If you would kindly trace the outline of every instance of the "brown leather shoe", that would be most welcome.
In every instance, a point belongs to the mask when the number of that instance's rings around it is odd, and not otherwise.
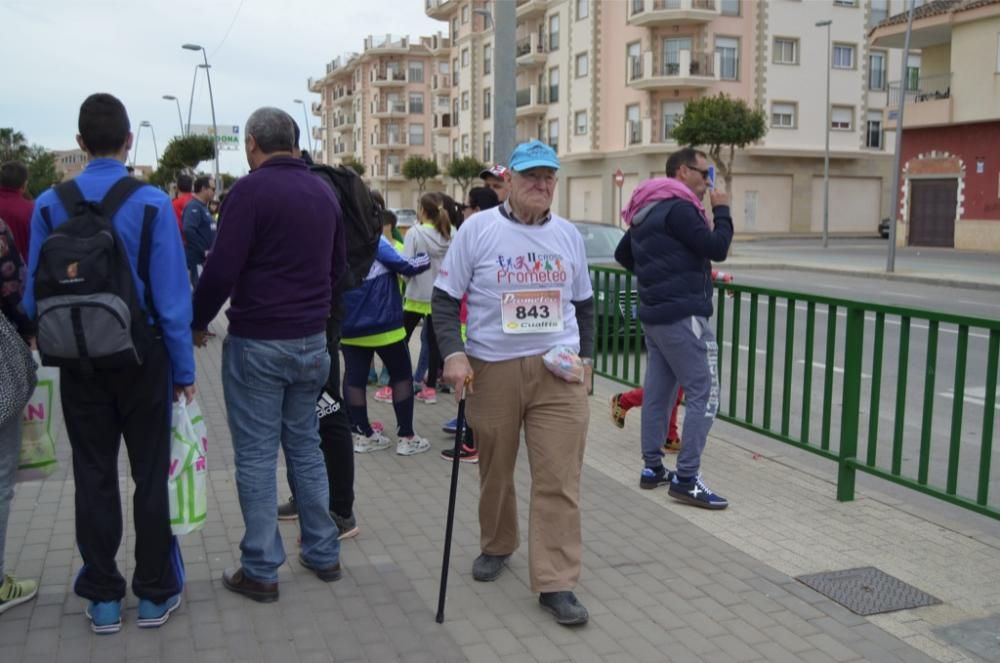
[[[342,576],[341,566],[339,562],[330,567],[322,568],[318,568],[308,563],[300,553],[299,560],[301,565],[316,574],[318,578],[326,582],[332,582],[340,579]]]
[[[275,602],[279,597],[278,582],[269,583],[257,581],[247,577],[242,568],[238,569],[226,569],[223,573],[222,579],[224,587],[236,593],[241,594],[253,600],[264,603]]]

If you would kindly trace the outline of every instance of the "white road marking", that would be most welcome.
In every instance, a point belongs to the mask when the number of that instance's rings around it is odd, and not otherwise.
[[[825,363],[815,361],[811,364],[816,368],[825,371],[826,367]],[[835,365],[832,369],[834,373],[844,374],[844,368]],[[870,374],[863,372],[861,374],[862,379],[870,380],[872,377]],[[795,363],[802,365],[804,365],[805,362],[802,358]]]
[[[985,407],[985,386],[981,387],[971,387],[965,390],[963,401],[966,403],[970,403],[979,407]],[[955,398],[954,389],[943,392],[939,392],[939,396],[952,400]],[[994,407],[996,410],[1000,410],[1000,396]]]

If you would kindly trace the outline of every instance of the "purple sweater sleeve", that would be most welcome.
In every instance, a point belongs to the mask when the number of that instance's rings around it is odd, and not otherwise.
[[[231,292],[248,258],[254,238],[256,222],[252,197],[241,191],[236,185],[226,198],[225,220],[219,227],[215,242],[204,267],[194,294],[192,329],[203,331],[214,318]]]

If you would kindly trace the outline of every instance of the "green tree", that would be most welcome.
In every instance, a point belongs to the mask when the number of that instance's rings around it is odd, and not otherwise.
[[[220,177],[224,186],[224,190],[228,192],[235,183],[239,178],[228,173],[220,173]]]
[[[63,173],[57,168],[55,156],[49,151],[40,145],[34,145],[27,150],[26,162],[28,170],[28,192],[32,198],[36,198],[50,187],[62,181]]]
[[[363,176],[366,170],[364,164],[359,161],[352,155],[342,158],[341,165],[342,165],[355,171],[359,176]]]
[[[200,162],[215,158],[215,144],[211,137],[198,135],[183,137],[175,137],[168,144],[163,154],[158,169],[151,175],[149,182],[166,190],[181,172],[191,172]]]
[[[411,156],[402,164],[402,174],[409,180],[417,180],[418,186],[419,194],[423,195],[425,188],[426,180],[435,177],[441,172],[435,160],[417,156]]]
[[[13,160],[17,160],[27,162],[28,158],[29,148],[25,135],[21,132],[8,127],[9,128],[0,128],[0,163]]]
[[[682,145],[703,147],[717,167],[724,180],[726,192],[732,193],[732,165],[736,148],[743,148],[762,139],[767,131],[766,115],[762,109],[752,109],[745,101],[720,94],[687,102],[683,115],[670,134]],[[723,150],[728,152],[723,160]]]
[[[472,156],[466,156],[452,160],[448,167],[447,175],[458,183],[463,191],[463,200],[466,195],[471,184],[475,179],[479,178],[480,174],[487,166]]]

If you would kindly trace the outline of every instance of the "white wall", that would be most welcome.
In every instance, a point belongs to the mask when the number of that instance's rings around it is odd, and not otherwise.
[[[733,190],[731,212],[733,216],[734,230],[739,233],[772,233],[789,232],[791,225],[792,175],[738,175],[733,177]]]
[[[831,232],[861,232],[874,233],[877,228],[881,214],[881,180],[876,178],[831,177],[829,188],[829,227]],[[812,184],[811,230],[821,233],[823,223],[824,181],[822,177],[813,177]]]
[[[610,223],[614,220],[604,218],[603,186],[607,183],[599,176],[569,178],[566,184],[568,186],[569,210],[568,218],[577,221],[592,221]]]

